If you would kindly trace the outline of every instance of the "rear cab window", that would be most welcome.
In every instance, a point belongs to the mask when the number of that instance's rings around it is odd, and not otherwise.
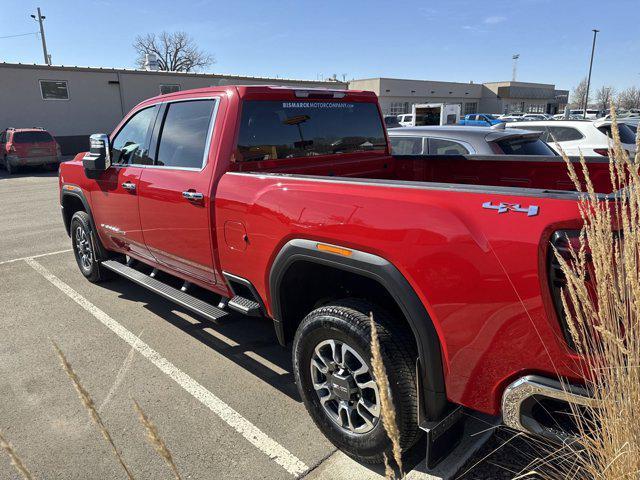
[[[236,155],[236,161],[280,160],[325,155],[335,155],[375,151],[385,153],[387,145],[383,123],[376,103],[327,100],[306,100],[302,101],[280,100],[243,100]]]

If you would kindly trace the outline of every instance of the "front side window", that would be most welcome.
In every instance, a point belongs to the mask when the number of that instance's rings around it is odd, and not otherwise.
[[[374,151],[384,151],[387,146],[382,119],[375,103],[320,101],[257,101],[249,100],[244,102],[240,127],[236,160],[241,161],[284,159],[346,153]]]
[[[620,139],[622,143],[631,144],[636,144],[636,135],[634,130],[629,127],[631,126],[624,124],[618,124],[618,128]],[[610,138],[613,138],[612,129],[612,125],[610,124],[598,127],[598,130],[606,135]]]
[[[390,141],[393,155],[421,155],[423,152],[423,139],[419,137],[391,136]]]
[[[429,155],[465,155],[470,153],[466,147],[459,143],[451,140],[441,139],[429,139]]]
[[[195,100],[172,103],[168,105],[160,135],[156,165],[180,168],[202,168],[204,164],[206,146],[212,115],[215,105],[215,100]]]
[[[69,100],[69,95],[67,81],[51,80],[40,80],[41,97],[45,100]]]
[[[152,126],[156,116],[157,111],[156,107],[150,107],[140,111],[133,115],[116,135],[112,141],[112,163],[125,165],[130,164],[150,164],[151,162],[148,156],[148,148]]]

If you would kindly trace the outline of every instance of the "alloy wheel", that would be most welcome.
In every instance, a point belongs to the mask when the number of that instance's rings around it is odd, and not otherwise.
[[[78,226],[75,231],[75,244],[76,254],[83,269],[87,271],[90,270],[93,263],[93,255],[91,242],[88,234],[82,226]]]
[[[380,395],[371,370],[360,354],[345,342],[331,339],[320,342],[315,348],[310,363],[311,377],[314,389],[324,411],[334,423],[349,433],[364,434],[374,429],[380,419]]]

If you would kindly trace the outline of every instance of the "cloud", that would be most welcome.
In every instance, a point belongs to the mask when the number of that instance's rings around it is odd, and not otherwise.
[[[507,20],[507,18],[503,16],[488,16],[490,17],[486,17],[483,21],[484,24],[496,24],[501,23]]]

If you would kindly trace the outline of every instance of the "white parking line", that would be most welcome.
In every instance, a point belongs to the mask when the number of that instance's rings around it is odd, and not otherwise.
[[[257,448],[292,475],[296,477],[301,476],[309,469],[303,462],[281,445],[267,435],[236,411],[192,378],[183,372],[119,323],[69,286],[32,258],[25,258],[24,261],[51,283],[112,331],[133,348],[224,421]]]
[[[18,262],[19,261],[25,261],[29,259],[37,258],[64,253],[70,252],[73,250],[71,249],[65,249],[67,250],[63,250],[51,252],[35,255],[13,259],[2,261],[1,260],[0,265]]]

